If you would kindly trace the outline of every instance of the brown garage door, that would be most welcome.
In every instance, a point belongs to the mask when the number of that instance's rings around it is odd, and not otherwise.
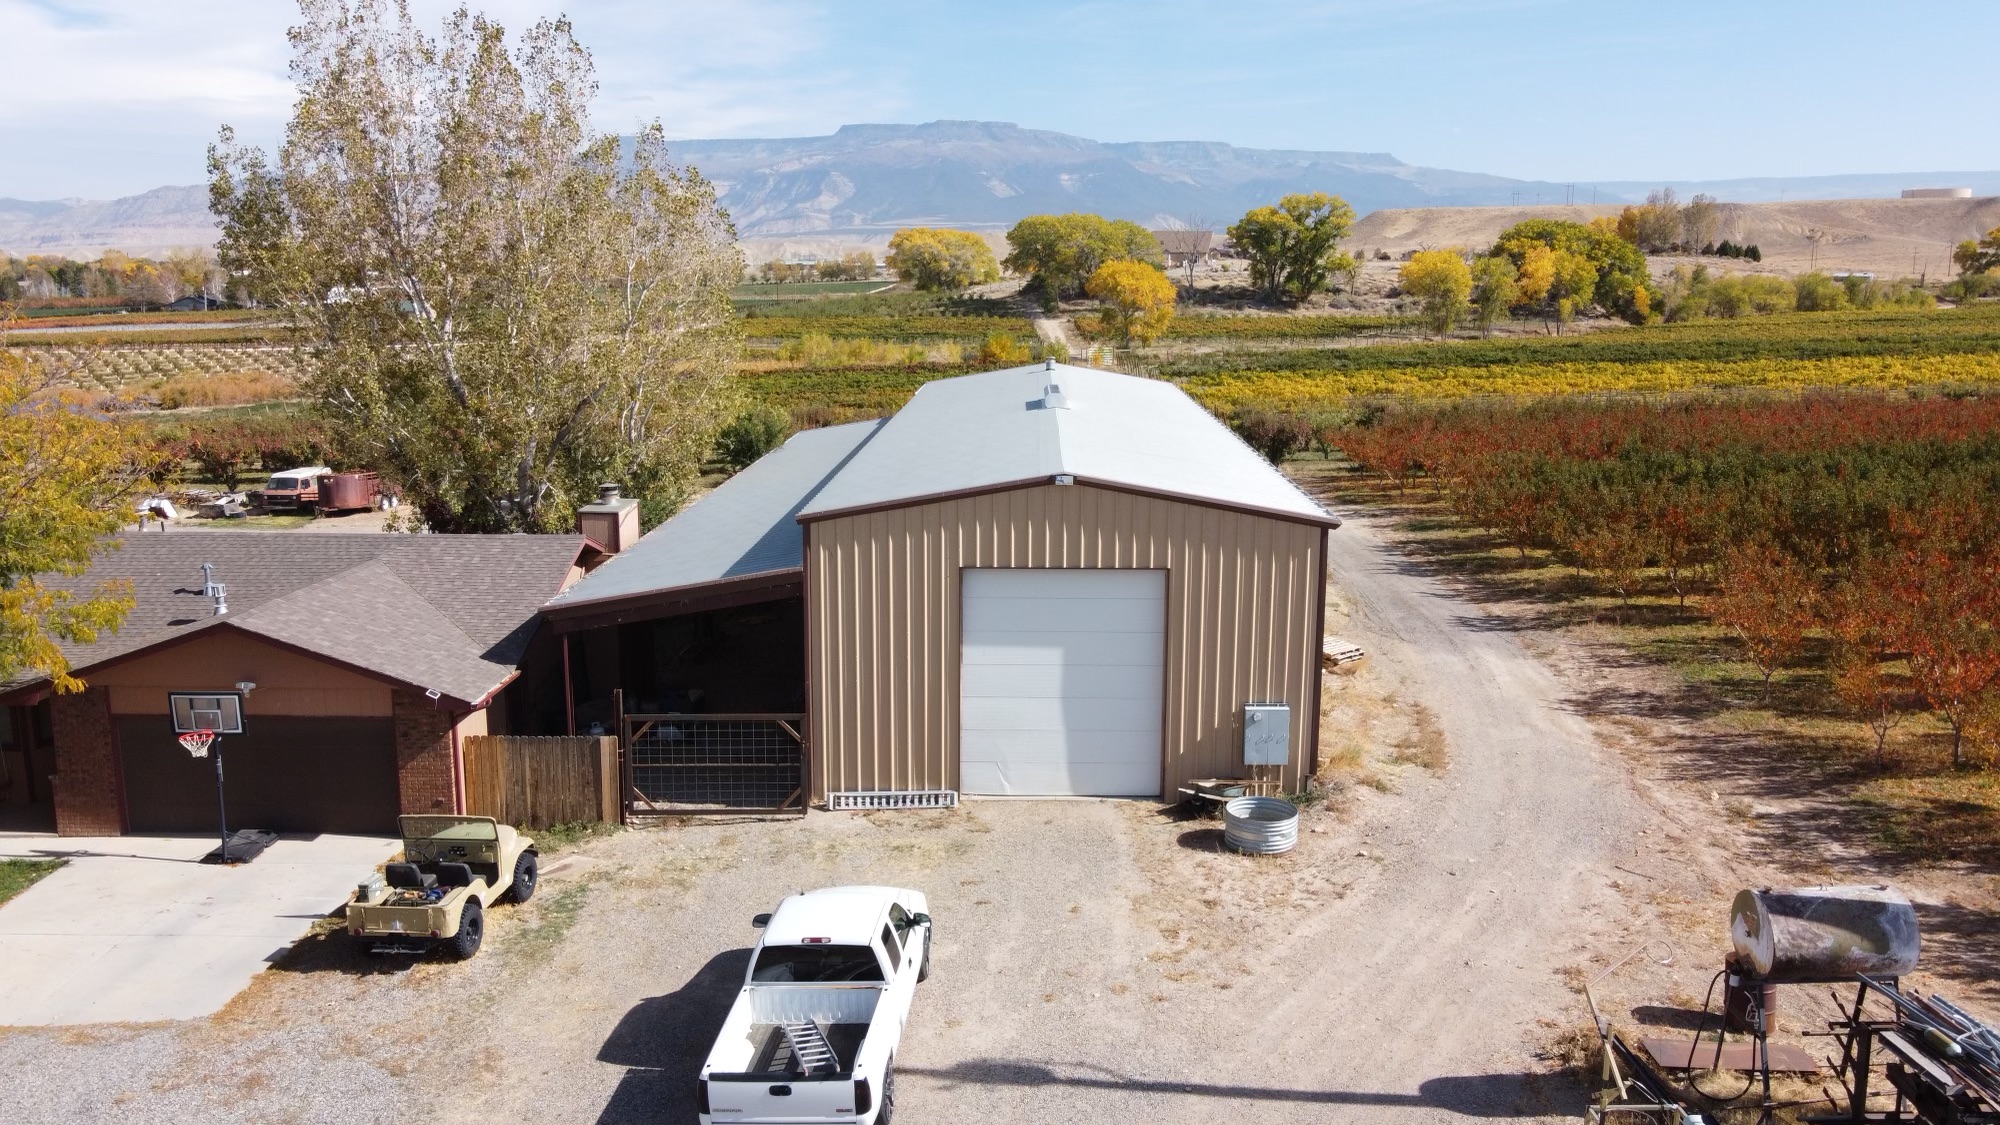
[[[399,805],[393,730],[390,718],[249,717],[246,735],[217,737],[225,756],[229,824],[234,828],[259,828],[282,832],[394,834]],[[129,830],[136,833],[213,831],[218,823],[213,761],[193,759],[176,742],[167,716],[125,716],[117,719]]]

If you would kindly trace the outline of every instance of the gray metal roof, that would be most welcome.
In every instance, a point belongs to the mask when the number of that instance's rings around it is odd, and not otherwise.
[[[583,542],[576,535],[409,535],[209,530],[125,534],[81,576],[45,575],[37,580],[55,588],[85,593],[114,578],[131,581],[136,604],[119,629],[90,644],[63,644],[64,653],[87,682],[90,667],[220,626],[237,629],[470,703],[507,682],[538,623],[538,605],[564,582]],[[202,592],[202,562],[215,563],[215,578],[227,587],[228,615],[217,617]]]
[[[801,509],[885,423],[881,419],[803,431],[664,523],[549,602],[548,609],[560,610],[752,575],[801,568],[803,559],[803,532],[796,519]]]
[[[1044,480],[1059,474],[1073,475],[1079,483],[1101,483],[1333,524],[1332,517],[1199,404],[1171,383],[1088,368],[1036,365],[929,382],[804,505],[799,518],[809,520],[849,510],[891,506],[932,496]],[[1060,386],[1064,405],[1054,409],[1044,402],[1044,387]]]

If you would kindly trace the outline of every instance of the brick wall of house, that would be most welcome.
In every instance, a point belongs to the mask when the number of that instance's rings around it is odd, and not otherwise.
[[[51,701],[52,734],[56,752],[55,804],[58,833],[67,836],[115,836],[123,833],[120,773],[108,688],[92,687],[81,692],[55,695]]]
[[[450,813],[455,807],[451,734],[454,715],[419,693],[399,689],[393,692],[392,704],[402,813]]]

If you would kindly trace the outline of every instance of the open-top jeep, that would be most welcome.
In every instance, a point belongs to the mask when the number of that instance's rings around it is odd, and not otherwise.
[[[485,910],[504,896],[516,904],[530,899],[537,881],[537,856],[532,840],[489,817],[453,815],[405,815],[400,818],[404,860],[386,865],[383,875],[362,883],[347,908],[347,930],[376,952],[424,952],[441,944],[455,959],[468,959],[478,951],[483,937]]]

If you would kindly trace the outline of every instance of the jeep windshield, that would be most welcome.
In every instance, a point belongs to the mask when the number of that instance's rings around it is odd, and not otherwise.
[[[825,945],[803,946],[768,946],[761,951],[752,978],[753,982],[881,982],[885,979],[873,949],[867,946]]]

